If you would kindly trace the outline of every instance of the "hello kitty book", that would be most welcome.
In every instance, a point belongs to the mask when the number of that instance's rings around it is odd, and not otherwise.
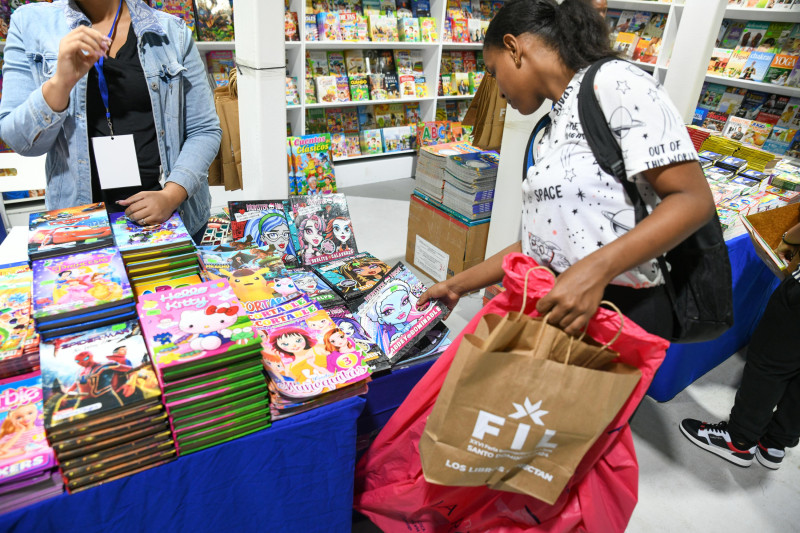
[[[200,363],[214,357],[260,351],[260,342],[242,305],[237,298],[227,280],[213,280],[204,283],[142,296],[137,307],[142,325],[143,333],[154,364],[161,378],[192,363]]]

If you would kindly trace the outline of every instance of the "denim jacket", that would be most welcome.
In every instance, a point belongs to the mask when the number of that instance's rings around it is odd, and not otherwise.
[[[47,154],[46,164],[47,184],[46,205],[50,210],[92,203],[92,193],[86,109],[87,75],[71,90],[69,106],[62,112],[53,111],[44,100],[41,86],[55,74],[60,40],[80,24],[91,25],[74,0],[56,0],[52,3],[34,3],[20,6],[12,16],[4,52],[3,91],[0,107],[0,137],[17,153],[28,156]],[[191,235],[200,230],[209,217],[211,199],[207,179],[207,171],[219,148],[221,131],[205,69],[189,30],[179,18],[152,9],[141,0],[126,0],[137,41],[137,47],[152,104],[163,178],[181,185],[189,194],[178,210]]]

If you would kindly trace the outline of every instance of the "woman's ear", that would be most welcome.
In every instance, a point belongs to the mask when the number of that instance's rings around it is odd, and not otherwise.
[[[521,51],[519,39],[511,34],[507,34],[503,36],[503,41],[506,52],[507,50],[511,55],[511,57],[517,67],[520,67],[521,63],[520,51]]]

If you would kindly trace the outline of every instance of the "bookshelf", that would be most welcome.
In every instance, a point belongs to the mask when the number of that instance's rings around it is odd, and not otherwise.
[[[781,86],[772,84],[722,76],[707,74],[705,78],[708,82],[716,83],[729,86],[764,92],[771,94],[776,94],[780,96],[800,97],[800,88],[795,87]]]

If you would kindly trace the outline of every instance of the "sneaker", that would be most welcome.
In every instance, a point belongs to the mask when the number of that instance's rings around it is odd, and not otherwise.
[[[740,449],[733,444],[730,435],[727,430],[727,422],[721,422],[717,424],[710,424],[692,419],[684,419],[680,425],[681,432],[694,444],[710,452],[715,454],[732,463],[742,467],[747,467],[752,464],[756,451],[757,446],[747,449]]]
[[[756,457],[759,463],[760,463],[764,466],[773,470],[780,468],[781,463],[785,455],[785,451],[781,449],[771,448],[765,447],[759,442],[757,446],[757,450]]]

